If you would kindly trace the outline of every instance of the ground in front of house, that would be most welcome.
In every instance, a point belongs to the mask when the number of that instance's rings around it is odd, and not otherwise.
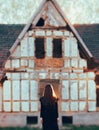
[[[60,128],[60,130],[99,130],[99,126],[79,126],[68,125],[66,126],[62,127],[64,128]],[[43,130],[41,129],[37,128],[25,127],[21,127],[23,128],[18,127],[12,128],[14,127],[9,127],[3,128],[5,127],[1,128],[0,126],[0,130]]]

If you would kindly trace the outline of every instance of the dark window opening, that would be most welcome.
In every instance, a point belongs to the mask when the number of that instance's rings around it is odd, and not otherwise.
[[[44,38],[36,38],[35,41],[35,54],[36,58],[40,59],[38,58],[44,58],[45,57],[44,44]]]
[[[97,88],[96,91],[96,96],[97,94],[96,101],[97,99],[96,106],[99,107],[99,88]]]
[[[53,39],[53,58],[61,58],[62,56],[62,39]]]
[[[72,124],[73,122],[73,117],[71,116],[62,116],[62,123],[63,125],[68,124]]]
[[[96,85],[99,85],[99,75],[96,75],[95,79]]]
[[[42,18],[40,18],[36,25],[37,26],[44,26],[44,19]]]
[[[38,117],[36,116],[27,116],[27,124],[37,124],[38,122]]]

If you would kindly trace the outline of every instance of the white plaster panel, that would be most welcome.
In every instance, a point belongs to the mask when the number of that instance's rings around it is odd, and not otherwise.
[[[30,73],[30,77],[31,79],[36,78],[38,78],[38,74],[34,72],[32,73]]]
[[[63,80],[62,83],[62,99],[69,99],[69,81],[67,80]]]
[[[50,73],[50,78],[53,79],[59,79],[60,75],[60,73]]]
[[[20,79],[20,73],[12,73],[12,79],[17,79],[15,80]]]
[[[78,59],[76,58],[77,59],[72,58],[71,61],[71,66],[75,68],[78,68]]]
[[[37,36],[45,36],[45,31],[39,30],[40,31],[36,31],[35,34]]]
[[[79,111],[86,111],[86,102],[82,101],[80,102],[79,103]]]
[[[6,68],[8,69],[11,68],[11,60],[7,60],[5,65],[5,69]]]
[[[20,110],[20,102],[13,102],[12,107],[12,111],[19,112]]]
[[[70,73],[70,79],[77,79],[78,77],[76,73]]]
[[[69,36],[70,34],[70,32],[68,31],[64,31],[64,36]]]
[[[77,40],[74,38],[70,38],[70,47],[71,45],[70,50],[71,57],[77,57],[78,55]]]
[[[79,68],[85,68],[83,67],[87,68],[87,61],[84,59],[79,59]]]
[[[80,80],[79,83],[79,99],[84,100],[86,100],[87,92],[86,93],[86,88],[87,84],[86,86],[86,80]]]
[[[34,60],[29,60],[29,68],[34,68],[35,62],[34,64]]]
[[[28,32],[28,36],[32,36],[34,32],[32,31],[34,30],[29,30]]]
[[[55,26],[57,26],[58,28],[59,24],[57,20],[56,22],[56,20],[52,14],[49,14],[50,20],[49,21],[50,25]],[[51,8],[50,10],[52,10]]]
[[[39,73],[39,78],[41,79],[45,79],[47,75],[47,73]]]
[[[49,19],[49,24],[53,26],[59,26],[57,27],[62,26],[66,26],[66,23],[65,23],[63,18],[61,16],[57,11],[51,2],[49,2],[49,6],[50,4],[49,9],[49,15],[48,13]]]
[[[95,81],[93,80],[89,80],[88,83],[88,99],[91,100],[96,100],[96,88]]]
[[[76,73],[83,73],[83,69],[74,69],[73,72]]]
[[[21,73],[21,78],[24,79],[28,79],[29,77],[29,73]]]
[[[28,65],[28,61],[24,59],[21,59],[21,67],[27,67]]]
[[[64,56],[66,57],[70,57],[70,39],[68,38],[64,40]]]
[[[19,59],[14,59],[16,60],[12,60],[12,68],[19,68],[20,66],[20,64]]]
[[[62,111],[69,111],[69,102],[62,102],[61,106],[62,104],[61,108],[62,106]]]
[[[31,111],[38,111],[38,102],[31,102]]]
[[[58,36],[63,36],[63,32],[61,31],[53,31],[53,35]]]
[[[11,82],[12,81],[8,80],[4,82],[3,89],[3,99],[6,100],[10,100],[11,98]]]
[[[46,31],[46,35],[49,36],[51,36],[52,35],[52,31]]]
[[[62,78],[65,79],[69,79],[69,73],[62,72],[61,75]]]
[[[70,96],[72,100],[78,100],[78,81],[74,80],[75,81],[71,81],[70,86]]]
[[[21,48],[19,44],[11,55],[13,57],[20,57],[21,55]]]
[[[20,100],[20,81],[18,80],[13,80],[12,83],[12,99],[15,100]]]
[[[22,110],[22,111],[27,112],[29,111],[29,102],[23,102],[21,103],[22,107],[21,106]]]
[[[3,103],[4,109],[4,111],[9,112],[11,111],[11,102],[5,102]]]
[[[65,61],[64,59],[64,67],[66,68],[70,68],[70,59],[66,59]]]
[[[11,77],[11,73],[6,73],[7,79],[10,79]]]
[[[21,80],[21,99],[24,100],[29,100],[29,81],[27,80]]]
[[[28,47],[29,51],[28,49],[29,56],[34,56],[34,54],[35,48],[33,47],[35,47],[34,44],[34,38],[33,37],[29,37],[29,43]]]
[[[88,73],[88,78],[93,79],[95,78],[95,73],[93,72],[88,72],[87,75]]]
[[[30,83],[30,99],[33,100],[38,100],[38,82],[34,80],[31,80]]]
[[[51,57],[52,57],[52,47],[53,49],[52,42],[52,38],[47,38],[46,41],[46,56]]]
[[[88,111],[96,111],[96,102],[88,102]]]
[[[80,79],[86,79],[87,78],[87,74],[85,73],[81,73],[78,75]]]
[[[27,57],[28,55],[28,41],[27,37],[23,39],[22,38],[21,45],[21,56],[23,57]]]
[[[70,105],[71,111],[78,111],[78,102],[71,102]]]

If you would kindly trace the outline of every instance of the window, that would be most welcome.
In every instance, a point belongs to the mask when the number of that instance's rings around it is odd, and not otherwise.
[[[53,57],[56,58],[61,58],[62,56],[62,39],[53,39]]]
[[[35,41],[35,54],[36,58],[41,59],[39,58],[44,58],[45,57],[44,44],[44,38],[36,38]]]
[[[36,25],[36,26],[40,27],[38,26],[44,26],[44,19],[42,18],[40,18]]]
[[[64,125],[68,124],[72,124],[73,122],[73,117],[71,116],[62,116],[62,124]]]
[[[37,116],[27,116],[27,124],[29,125],[33,124],[37,124],[38,123],[38,119]]]

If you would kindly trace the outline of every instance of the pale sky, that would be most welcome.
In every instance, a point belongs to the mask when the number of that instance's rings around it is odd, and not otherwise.
[[[29,20],[35,11],[36,11],[40,4],[42,0],[0,0],[0,24],[26,24]],[[72,24],[76,23],[84,24],[91,23],[99,23],[99,0],[57,0],[58,4],[59,4],[66,15],[66,16]]]

